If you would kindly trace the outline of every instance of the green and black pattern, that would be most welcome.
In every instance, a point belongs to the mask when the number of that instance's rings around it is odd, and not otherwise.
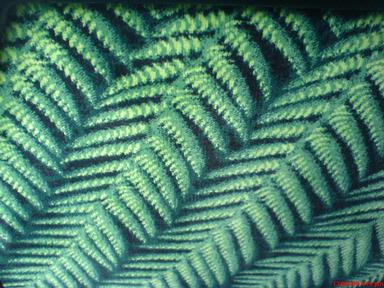
[[[333,280],[384,281],[384,12],[349,13],[198,5],[175,5],[171,7],[108,5],[47,5],[32,3],[18,6],[5,31],[0,59],[0,281],[6,287],[154,287],[165,288],[200,287],[267,288],[330,287]]]

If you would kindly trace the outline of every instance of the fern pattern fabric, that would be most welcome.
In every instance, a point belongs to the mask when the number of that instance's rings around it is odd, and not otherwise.
[[[331,287],[333,281],[384,281],[384,12],[340,13],[336,11],[305,11],[200,5],[147,6],[58,4],[30,3],[17,6],[6,29],[0,59],[0,281],[6,287],[154,287],[162,288],[203,287],[264,288]]]

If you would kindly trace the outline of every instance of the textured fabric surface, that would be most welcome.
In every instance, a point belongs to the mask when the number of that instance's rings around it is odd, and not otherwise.
[[[0,281],[6,287],[231,287],[235,288],[274,287],[330,287],[338,281],[384,281],[384,12],[301,11],[247,7],[175,5],[170,7],[110,5],[59,5],[25,4],[16,8],[6,28],[0,62]]]

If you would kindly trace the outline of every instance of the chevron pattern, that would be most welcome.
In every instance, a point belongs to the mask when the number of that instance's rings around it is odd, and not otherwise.
[[[112,4],[57,4],[28,3],[17,6],[4,34],[4,47],[0,53],[0,281],[6,287],[149,287],[164,288],[201,287],[266,288],[331,287],[333,281],[384,281],[384,12],[349,13],[200,5],[178,5],[168,6]]]

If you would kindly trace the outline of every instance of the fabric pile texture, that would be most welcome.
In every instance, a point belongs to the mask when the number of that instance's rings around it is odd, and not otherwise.
[[[4,31],[0,61],[0,282],[6,287],[135,287],[170,288],[197,287],[269,288],[328,287],[365,281],[382,283],[384,276],[384,12],[351,12],[195,5],[56,4],[25,3],[15,7]]]

